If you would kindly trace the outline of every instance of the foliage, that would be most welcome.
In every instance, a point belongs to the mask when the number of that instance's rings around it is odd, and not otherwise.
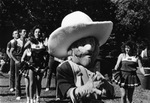
[[[150,38],[148,30],[149,31],[150,31],[148,27],[150,27],[150,4],[149,0],[111,0],[114,4],[115,5],[114,10],[114,12],[113,12],[115,16],[116,17],[112,20],[114,23],[113,31],[109,39],[102,49],[102,54],[108,55],[113,54],[113,56],[118,56],[121,51],[120,48],[123,42],[130,39],[135,41],[140,38]]]
[[[0,16],[0,34],[4,34],[3,38],[7,38],[7,40],[6,41],[2,41],[5,39],[0,38],[0,44],[4,44],[0,46],[6,47],[6,43],[11,39],[11,34],[14,28],[26,28],[28,33],[31,30],[34,25],[39,24],[43,27],[43,29],[47,35],[47,36],[57,28],[61,25],[61,21],[65,15],[74,11],[75,11],[79,10],[84,12],[89,15],[92,19],[96,21],[107,20],[111,20],[114,18],[115,18],[113,11],[114,7],[113,3],[109,0],[1,0],[0,3],[0,8],[1,12]]]
[[[11,34],[11,33],[14,28],[26,28],[28,32],[29,32],[32,27],[37,24],[40,24],[43,28],[47,36],[57,28],[61,25],[61,21],[65,15],[66,15],[71,12],[79,10],[84,12],[87,14],[95,21],[111,20],[114,24],[112,33],[109,39],[105,45],[101,47],[101,51],[102,51],[104,56],[109,54],[109,52],[114,51],[112,52],[117,51],[119,50],[122,43],[126,40],[131,39],[135,39],[143,36],[148,37],[148,33],[147,30],[149,29],[147,25],[149,25],[150,21],[150,4],[149,0],[1,0],[0,3],[0,33],[3,34],[7,34],[3,36],[9,39],[10,41],[11,35],[9,38],[4,36]],[[6,47],[6,42],[8,42],[8,40],[2,42],[2,39],[0,39],[0,44],[4,44],[4,47]]]
[[[150,4],[149,0],[118,0],[114,3],[116,4],[118,9],[115,11],[116,15],[116,21],[117,19],[116,26],[117,24],[116,29],[116,35],[122,35],[118,37],[120,38],[121,36],[122,38],[131,39],[136,39],[136,37],[140,37],[143,36],[143,31],[142,29],[148,25],[149,22],[150,24]],[[142,36],[141,34],[142,32]],[[121,38],[120,40],[122,40]]]
[[[30,28],[37,24],[38,24],[42,25],[46,32],[47,31],[49,33],[60,26],[61,22],[61,21],[65,15],[73,11],[80,10],[84,12],[85,12],[91,16],[93,20],[99,20],[108,19],[111,17],[112,13],[108,11],[112,8],[108,8],[110,4],[107,0],[88,0],[90,1],[82,0],[32,0],[34,1],[28,0],[2,0],[1,3],[2,13],[2,17],[0,25],[2,27],[10,26],[16,28],[26,27],[28,29],[32,29]],[[93,6],[94,4],[94,8]]]

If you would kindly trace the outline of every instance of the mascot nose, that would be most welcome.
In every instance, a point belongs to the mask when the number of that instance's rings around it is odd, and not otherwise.
[[[91,50],[92,48],[93,47],[89,44],[84,45],[86,46],[81,46],[78,48],[82,53],[83,54],[84,54]]]

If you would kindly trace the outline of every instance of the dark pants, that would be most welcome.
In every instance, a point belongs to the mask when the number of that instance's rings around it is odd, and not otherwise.
[[[9,82],[9,86],[10,88],[14,88],[15,86],[15,63],[13,59],[11,57],[10,59],[10,71]]]
[[[46,88],[50,88],[51,83],[52,73],[55,73],[56,75],[56,69],[59,64],[59,62],[54,60],[54,57],[53,56],[49,56],[48,70],[47,73],[48,71],[46,83]]]
[[[20,70],[21,63],[17,63],[19,64],[15,64],[15,76],[16,80],[15,84],[16,88],[16,95],[15,93],[16,97],[18,96],[21,96],[21,79],[22,75],[19,74],[19,70]],[[18,58],[16,59],[20,61],[21,57],[19,56],[15,58]]]

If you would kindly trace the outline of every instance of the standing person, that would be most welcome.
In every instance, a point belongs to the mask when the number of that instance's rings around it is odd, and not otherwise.
[[[144,71],[143,71],[140,57],[137,52],[137,46],[135,42],[131,41],[129,41],[125,42],[122,46],[122,52],[118,57],[117,63],[116,64],[114,70],[118,70],[117,71],[113,76],[113,80],[120,86],[121,96],[121,103],[127,103],[127,99],[129,102],[130,103],[132,103],[132,100],[135,87],[139,86],[140,85],[140,81],[136,73],[137,67],[139,67],[141,72],[144,74]]]
[[[46,81],[46,87],[45,91],[49,91],[51,84],[51,79],[54,68],[53,69],[54,60],[54,56],[50,55],[49,56],[48,67]]]
[[[49,38],[48,43],[49,53],[55,57],[60,58],[67,58],[69,59],[63,62],[58,66],[56,72],[58,73],[56,74],[57,80],[57,96],[61,99],[67,99],[67,98],[71,99],[73,103],[93,103],[100,102],[98,97],[105,92],[101,89],[101,85],[104,78],[103,77],[97,70],[96,72],[95,63],[96,59],[99,53],[99,46],[103,45],[107,40],[111,32],[113,24],[111,21],[93,22],[91,18],[87,15],[84,13],[80,11],[76,11],[74,12],[69,14],[62,20],[61,27],[60,27],[53,32],[52,33]]]
[[[30,69],[27,63],[28,63],[31,58],[31,47],[27,47],[24,52],[21,59],[22,65],[22,70],[23,68],[22,73],[24,77],[26,87],[25,92],[26,90],[26,94],[27,102],[25,103],[30,103],[30,92],[29,85],[30,87],[29,73],[29,69]]]
[[[140,55],[141,55],[142,59],[142,63],[143,67],[150,67],[150,43],[148,39],[143,39],[143,48]]]
[[[3,72],[8,72],[8,68],[6,68],[7,62],[7,56],[5,52],[5,49],[2,49],[0,53],[0,71]]]
[[[42,37],[41,38],[43,41],[45,46],[47,46],[48,40],[48,36],[47,38],[46,33],[42,33]]]
[[[55,58],[54,56],[50,55],[49,56],[48,69],[47,73],[46,82],[46,87],[45,91],[49,91],[50,90],[52,75],[53,73],[56,74],[56,69],[57,67],[63,60]]]
[[[47,50],[49,49],[47,49],[48,37],[47,38],[46,33],[42,33],[41,38],[41,39],[46,47],[46,51]],[[49,57],[48,51],[47,52],[47,58],[46,56],[47,60],[47,65],[46,63],[47,67],[45,70],[43,77],[46,78],[47,76],[47,74],[49,66],[48,65],[49,59],[48,55]]]
[[[21,98],[21,75],[19,75],[19,71],[21,62],[21,58],[24,50],[24,45],[26,41],[26,30],[24,29],[20,29],[19,32],[19,37],[20,35],[19,39],[16,40],[12,45],[11,49],[10,50],[10,54],[12,58],[15,62],[15,76],[16,80],[15,84],[16,90],[15,94],[16,96],[16,100],[20,100]]]
[[[30,95],[30,103],[33,103],[34,101],[34,95],[36,98],[36,103],[39,103],[40,101],[41,85],[43,74],[43,72],[46,66],[47,54],[46,45],[45,47],[44,42],[41,36],[43,35],[41,35],[42,33],[41,28],[40,26],[36,26],[34,27],[33,27],[30,39],[26,44],[26,46],[29,45],[31,46],[31,59],[29,61],[32,66],[29,70],[29,77],[30,83],[29,87]]]
[[[11,58],[10,51],[11,48],[13,43],[17,40],[19,36],[18,31],[19,30],[14,30],[12,34],[13,39],[8,42],[7,45],[6,52],[10,60],[10,69],[9,82],[9,87],[11,92],[13,92],[15,89],[15,63],[13,59]]]

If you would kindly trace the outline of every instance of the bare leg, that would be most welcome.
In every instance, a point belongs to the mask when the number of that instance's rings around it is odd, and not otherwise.
[[[42,78],[42,74],[38,75],[37,74],[36,85],[36,94],[37,102],[39,102],[41,90],[42,85],[41,87]]]
[[[126,92],[125,88],[120,87],[122,88],[120,88],[121,94],[121,103],[127,103],[126,98]]]
[[[29,70],[29,74],[30,86],[29,84],[30,97],[31,101],[29,102],[33,103],[33,100],[35,92],[35,78],[36,80],[34,72],[31,70]]]
[[[30,103],[29,95],[30,97],[29,92],[29,78],[27,77],[25,77],[24,81],[25,79],[26,90],[25,88],[26,93],[27,103]]]

